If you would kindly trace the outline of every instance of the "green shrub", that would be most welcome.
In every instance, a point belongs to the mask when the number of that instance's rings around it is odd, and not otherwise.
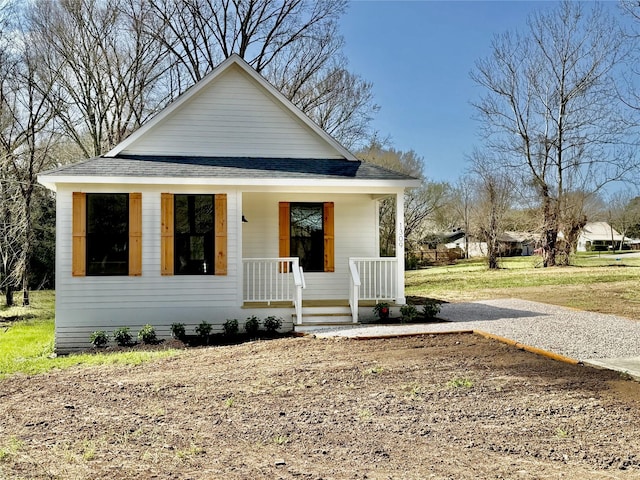
[[[114,330],[113,335],[112,334],[114,340],[118,346],[129,346],[132,342],[132,337],[130,333],[130,327],[121,327]]]
[[[238,320],[236,319],[227,319],[223,325],[223,328],[225,336],[229,336],[229,337],[237,335],[239,328]]]
[[[157,338],[156,333],[154,327],[149,324],[145,324],[138,333],[138,339],[145,344],[151,344],[156,342]]]
[[[206,321],[202,321],[195,329],[196,334],[206,343],[208,344],[210,334],[211,334],[212,329],[212,325]]]
[[[171,327],[171,333],[173,337],[179,340],[181,340],[185,339],[186,335],[185,324],[181,323],[172,323]]]
[[[252,317],[248,317],[244,325],[245,331],[248,335],[252,336],[256,335],[259,329],[260,324],[259,319],[255,316],[250,316]]]
[[[427,319],[435,318],[441,310],[440,304],[437,300],[431,299],[427,299],[423,306],[423,316]]]
[[[272,334],[276,333],[279,328],[281,328],[282,324],[282,319],[279,318],[274,316],[268,316],[263,322],[263,324],[265,329],[268,333]]]
[[[400,307],[400,311],[402,318],[402,322],[410,322],[414,321],[418,314],[417,308],[413,305],[407,304]]]
[[[90,336],[90,342],[94,347],[98,348],[106,346],[108,342],[108,336],[106,332],[104,331],[94,331]]]
[[[413,255],[409,255],[405,257],[405,269],[408,270],[416,270],[418,267],[419,261],[417,256]]]

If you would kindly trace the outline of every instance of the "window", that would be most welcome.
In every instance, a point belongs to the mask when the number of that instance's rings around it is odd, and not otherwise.
[[[214,230],[215,220],[214,216],[215,208],[213,195],[174,195],[174,212],[175,216],[174,237],[175,244],[174,273],[189,275],[214,275]]]
[[[280,202],[279,207],[280,236],[279,249],[280,257],[298,257],[302,268],[309,272],[334,272],[334,206],[333,202],[317,203],[296,203]]]
[[[161,275],[227,275],[227,194],[203,195],[161,193]]]
[[[128,194],[86,194],[86,275],[129,275],[129,201]]]
[[[90,275],[121,275],[142,276],[142,193],[116,194],[89,194],[82,192],[72,192],[72,276],[76,277]]]

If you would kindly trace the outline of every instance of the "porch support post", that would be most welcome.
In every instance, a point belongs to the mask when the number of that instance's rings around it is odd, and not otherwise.
[[[404,236],[404,189],[400,189],[396,194],[396,248],[395,246],[397,265],[397,282],[396,303],[405,305],[406,301],[405,295],[404,264],[405,254],[404,245],[405,241]]]
[[[228,225],[235,229],[236,233],[236,266],[238,274],[236,284],[237,303],[241,306],[244,304],[244,274],[245,276],[243,257],[243,246],[244,230],[242,221],[243,215],[243,193],[240,189],[236,191],[235,200],[236,210],[231,209],[231,212],[234,212],[234,216],[233,221],[228,221]]]

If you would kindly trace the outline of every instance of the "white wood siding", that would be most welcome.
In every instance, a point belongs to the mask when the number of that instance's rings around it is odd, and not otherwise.
[[[237,288],[238,280],[238,228],[241,220],[236,207],[236,190],[226,190],[210,187],[157,188],[115,185],[110,187],[58,187],[57,198],[56,270],[56,344],[59,351],[88,346],[88,336],[94,330],[105,330],[110,333],[119,326],[129,326],[134,334],[146,323],[152,324],[161,335],[168,336],[171,323],[179,322],[194,326],[205,320],[219,327],[229,318],[236,318],[242,302],[241,295]],[[120,276],[101,276],[71,277],[71,231],[72,191],[116,193],[142,192],[142,277]],[[227,194],[228,252],[228,274],[224,276],[160,276],[160,196],[161,192]]]
[[[243,234],[243,254],[244,258],[269,257],[278,257],[278,203],[282,201],[289,202],[334,202],[335,258],[335,272],[305,272],[307,287],[303,292],[303,299],[347,299],[349,294],[349,280],[348,257],[367,257],[378,256],[377,241],[377,202],[372,199],[370,195],[362,194],[323,194],[245,193],[243,197],[243,212],[249,223],[242,224]]]
[[[233,66],[203,90],[123,151],[123,153],[136,154],[215,156],[306,158],[343,158],[340,154],[324,140],[278,103],[256,82],[241,71],[239,67]]]

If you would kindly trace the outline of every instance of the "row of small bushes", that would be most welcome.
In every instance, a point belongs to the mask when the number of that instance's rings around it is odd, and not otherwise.
[[[134,345],[133,337],[129,327],[120,327],[112,332],[112,338],[117,345],[123,347]],[[154,344],[158,342],[157,337],[154,327],[149,324],[145,324],[137,334],[138,341],[144,344]],[[204,343],[208,344],[213,326],[209,322],[203,321],[193,329],[197,337]],[[262,324],[266,333],[272,335],[282,326],[283,320],[274,316],[270,316],[265,318]],[[109,339],[109,335],[104,331],[94,331],[90,336],[90,342],[93,346],[98,348],[107,346]],[[256,316],[252,316],[246,319],[244,327],[245,331],[248,336],[254,336],[258,334],[260,330],[260,321]],[[223,325],[223,332],[226,337],[235,337],[239,332],[239,323],[237,319],[228,319]],[[184,341],[187,337],[185,324],[181,323],[173,323],[170,328],[172,336],[179,340]]]
[[[263,326],[265,331],[269,334],[275,334],[282,325],[282,319],[274,316],[268,316],[263,321]],[[249,336],[256,336],[260,330],[260,321],[255,315],[247,318],[244,325],[245,333]],[[223,329],[225,336],[233,337],[239,333],[239,323],[237,319],[228,319],[223,325]]]
[[[132,334],[129,327],[120,327],[112,332],[112,337],[118,346],[129,346],[134,343]],[[145,344],[153,344],[157,342],[157,337],[154,327],[149,324],[145,324],[140,330],[137,335],[139,341]],[[90,343],[96,347],[105,347],[109,341],[109,336],[106,332],[101,330],[102,331],[94,331],[90,336]]]
[[[411,304],[402,305],[400,308],[401,321],[408,323],[416,321],[421,316],[426,320],[435,318],[440,311],[440,304],[437,300],[427,299],[422,307],[422,312],[419,312],[416,306]],[[374,313],[379,316],[380,319],[388,318],[390,308],[388,303],[381,302],[376,304],[373,309]]]

